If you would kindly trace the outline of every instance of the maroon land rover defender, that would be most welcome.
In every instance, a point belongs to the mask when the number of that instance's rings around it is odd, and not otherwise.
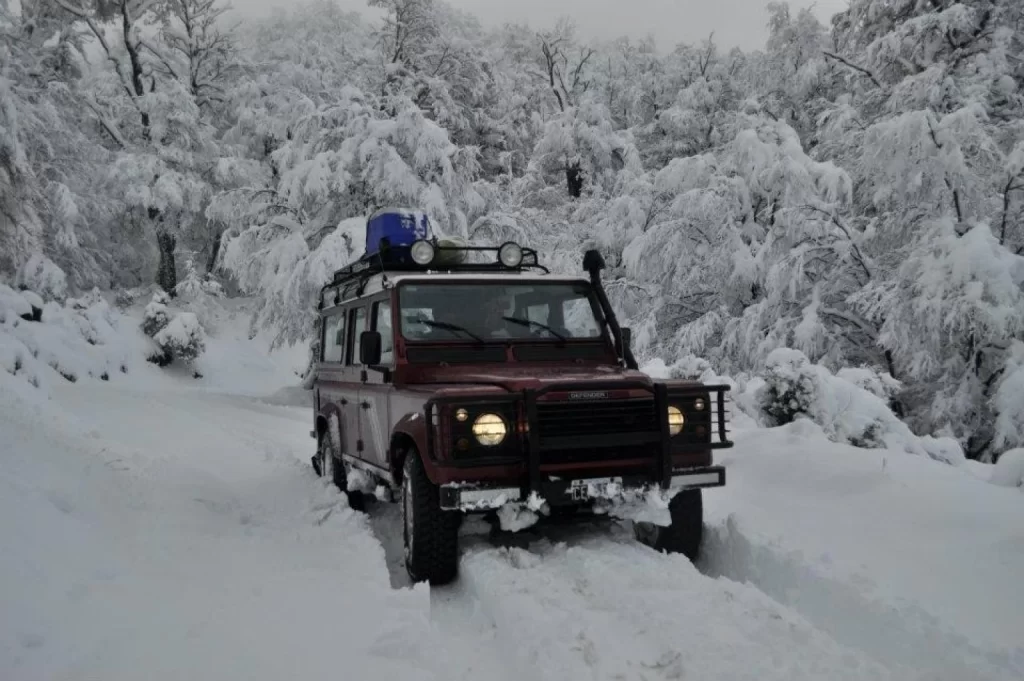
[[[603,260],[597,251],[587,251],[582,264],[589,277],[555,276],[538,263],[537,252],[509,242],[498,247],[445,246],[434,239],[420,239],[406,247],[382,247],[336,273],[320,294],[314,389],[315,430],[319,450],[311,462],[319,475],[328,477],[344,491],[354,470],[386,487],[402,505],[406,567],[413,580],[442,584],[457,577],[459,527],[462,514],[493,512],[505,504],[543,500],[550,509],[589,509],[598,497],[655,492],[668,496],[672,525],[659,531],[658,548],[695,557],[702,539],[702,488],[725,485],[725,469],[713,465],[712,450],[729,446],[725,400],[728,386],[679,381],[656,381],[638,370],[631,351],[629,329],[621,329],[600,282]],[[360,492],[352,491],[348,499],[358,507]]]

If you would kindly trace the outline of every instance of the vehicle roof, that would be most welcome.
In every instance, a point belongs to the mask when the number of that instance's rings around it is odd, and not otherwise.
[[[471,280],[534,282],[588,282],[585,277],[577,275],[560,275],[504,272],[496,273],[474,273],[470,272],[456,273],[402,273],[387,276],[390,283],[396,284],[406,281],[416,281],[427,282]]]
[[[469,281],[482,281],[528,283],[589,283],[588,278],[577,275],[559,275],[519,272],[461,272],[457,273],[437,272],[388,272],[370,275],[365,281],[365,286],[359,295],[351,295],[338,300],[331,305],[324,305],[324,309],[371,296],[406,282],[431,283]],[[323,294],[326,299],[327,290],[340,288],[334,286],[327,286]],[[344,285],[339,287],[344,289]]]

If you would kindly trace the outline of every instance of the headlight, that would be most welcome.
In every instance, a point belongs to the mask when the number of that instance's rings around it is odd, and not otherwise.
[[[477,417],[474,422],[472,427],[472,431],[479,443],[485,446],[495,446],[501,443],[504,439],[507,433],[507,427],[504,420],[498,414],[488,413],[484,413]]]
[[[685,418],[681,410],[675,406],[668,406],[667,413],[670,435],[675,436],[681,432],[685,424]]]

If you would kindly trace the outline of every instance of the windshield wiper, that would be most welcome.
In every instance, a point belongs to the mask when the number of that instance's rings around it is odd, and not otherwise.
[[[564,342],[568,340],[565,336],[556,331],[546,324],[527,319],[512,317],[508,316],[504,316],[503,319],[510,322],[523,326],[530,327],[536,327],[547,331],[559,339],[559,340]]]
[[[453,332],[461,332],[471,337],[480,343],[486,343],[485,339],[475,334],[462,326],[448,322],[432,320],[421,319],[416,321],[433,328],[437,328]]]

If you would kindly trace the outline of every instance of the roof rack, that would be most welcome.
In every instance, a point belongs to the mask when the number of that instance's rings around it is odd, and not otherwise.
[[[413,259],[412,249],[419,243],[431,243],[420,240],[411,246],[392,246],[382,243],[379,251],[365,255],[353,263],[335,272],[328,286],[342,285],[357,280],[364,280],[376,274],[392,272],[483,273],[505,272],[516,273],[531,269],[550,273],[548,268],[539,264],[537,252],[533,249],[519,247],[511,242],[496,247],[492,246],[445,245],[431,244],[434,252],[433,258],[424,265]],[[499,253],[510,244],[521,251],[522,256],[517,265],[505,265]],[[495,254],[493,261],[477,262],[468,262],[470,253],[489,253]]]

